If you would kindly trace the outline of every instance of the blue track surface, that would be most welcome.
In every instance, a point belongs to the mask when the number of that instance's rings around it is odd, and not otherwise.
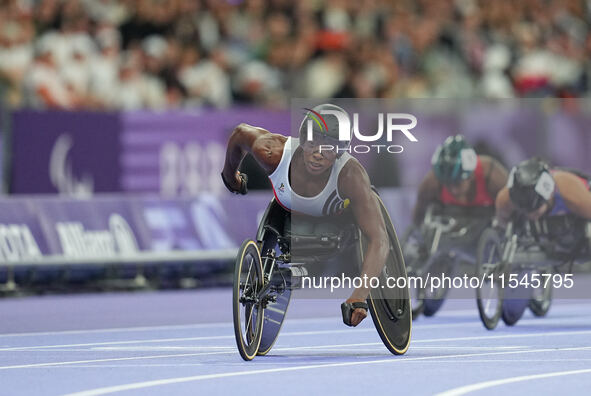
[[[128,395],[194,395],[239,393],[246,395],[300,395],[304,392],[316,394],[434,394],[444,392],[449,395],[472,394],[484,395],[511,394],[588,394],[591,383],[591,301],[556,301],[546,319],[535,318],[529,313],[511,329],[501,323],[495,331],[487,331],[480,323],[474,301],[462,300],[447,301],[441,312],[434,318],[420,318],[414,322],[412,343],[406,356],[392,356],[383,345],[369,319],[353,330],[341,324],[339,301],[294,299],[278,341],[269,355],[247,362],[242,361],[236,350],[231,319],[231,289],[221,290],[120,294],[75,295],[0,300],[0,395],[98,395],[114,393]]]

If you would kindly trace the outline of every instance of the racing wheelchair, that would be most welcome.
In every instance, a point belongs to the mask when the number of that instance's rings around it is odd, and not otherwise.
[[[484,281],[476,291],[477,304],[481,321],[487,329],[493,330],[501,318],[507,326],[514,326],[528,308],[537,317],[544,317],[550,309],[554,283],[554,274],[560,274],[565,267],[568,273],[572,273],[573,264],[591,261],[589,245],[590,224],[583,219],[571,215],[547,216],[535,221],[529,221],[523,216],[519,216],[508,224],[504,232],[496,228],[490,228],[484,231],[478,244],[477,261],[477,276]]]
[[[490,226],[494,213],[494,207],[468,207],[431,204],[427,209],[423,222],[419,227],[411,225],[403,237],[403,250],[409,278],[422,281],[410,281],[413,306],[413,318],[417,318],[421,313],[428,317],[434,316],[442,306],[449,291],[449,286],[444,283],[438,287],[432,288],[428,281],[434,277],[452,276],[460,265],[467,264],[472,268],[476,260],[476,251],[475,246],[482,232]]]
[[[359,271],[367,246],[366,239],[353,220],[351,213],[339,215],[327,222],[325,218],[298,217],[297,222],[291,213],[283,209],[274,198],[268,206],[259,225],[256,240],[248,239],[244,241],[238,252],[235,264],[233,287],[233,314],[235,338],[240,355],[246,361],[252,360],[255,356],[268,354],[279,335],[292,295],[292,291],[302,287],[302,277],[314,272],[318,264],[335,257],[352,256]],[[411,337],[412,313],[408,288],[376,288],[371,290],[367,302],[370,314],[377,331],[386,348],[395,355],[404,354],[408,349]],[[396,233],[386,209],[376,192],[375,197],[379,202],[390,242],[389,256],[379,277],[381,286],[386,284],[386,277],[406,277],[405,265]]]

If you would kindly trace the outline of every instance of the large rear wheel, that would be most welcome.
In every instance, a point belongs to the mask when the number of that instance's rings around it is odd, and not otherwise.
[[[377,194],[376,194],[386,226],[390,243],[389,254],[384,269],[379,277],[382,287],[371,290],[367,301],[372,318],[377,331],[384,344],[391,353],[398,355],[405,354],[410,345],[412,326],[412,310],[406,270],[401,248],[395,230],[385,206]],[[404,287],[386,287],[388,278],[396,280],[404,279]],[[362,236],[362,259],[367,243]]]

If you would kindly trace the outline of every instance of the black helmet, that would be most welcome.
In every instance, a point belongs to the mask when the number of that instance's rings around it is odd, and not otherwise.
[[[545,203],[549,201],[555,188],[555,182],[549,171],[549,165],[544,161],[538,158],[532,158],[522,162],[513,168],[509,176],[507,186],[509,189],[510,198],[514,205],[524,212],[531,212],[537,210]]]
[[[443,144],[438,146],[432,158],[432,168],[435,175],[440,182],[444,184],[455,184],[470,177],[477,165],[477,157],[474,149],[470,146],[462,135],[450,136],[445,140]]]
[[[340,157],[344,151],[347,151],[351,143],[352,129],[351,121],[346,111],[341,107],[331,104],[322,104],[311,109],[306,108],[307,111],[299,129],[300,145],[309,142],[318,145],[331,145]]]

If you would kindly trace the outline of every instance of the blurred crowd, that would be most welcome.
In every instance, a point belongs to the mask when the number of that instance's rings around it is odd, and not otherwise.
[[[591,0],[199,0],[0,0],[0,81],[9,105],[17,107],[85,109],[159,109],[202,106],[222,108],[239,103],[286,107],[290,97],[371,97],[424,98],[588,96],[591,89]]]

